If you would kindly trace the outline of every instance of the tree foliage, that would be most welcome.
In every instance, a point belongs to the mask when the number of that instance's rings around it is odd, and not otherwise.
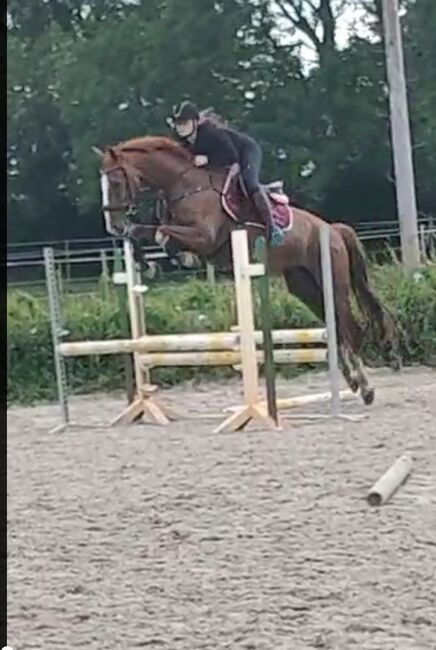
[[[344,8],[351,3],[337,0],[136,0],[10,0],[8,7],[8,67],[7,74],[8,138],[8,223],[10,240],[29,240],[50,237],[92,236],[102,233],[97,161],[90,147],[114,143],[137,134],[166,132],[165,119],[174,103],[188,97],[205,107],[212,106],[234,125],[254,135],[264,147],[264,178],[282,177],[295,201],[324,213],[327,218],[353,221],[394,218],[395,206],[392,177],[386,84],[378,2],[366,0],[373,39],[352,38],[345,48],[338,45],[338,28]],[[436,3],[432,0],[405,0],[406,11],[403,21],[420,210],[434,213],[436,205],[436,85],[434,81]],[[310,67],[302,57],[301,43],[313,53]]]

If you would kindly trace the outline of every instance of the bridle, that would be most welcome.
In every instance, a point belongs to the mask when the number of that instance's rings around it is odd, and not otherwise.
[[[125,182],[126,192],[128,199],[125,203],[113,204],[112,203],[102,205],[102,211],[113,212],[125,211],[127,216],[131,216],[136,212],[136,208],[134,204],[134,193],[131,186],[130,180],[126,171],[122,164],[119,164],[110,168],[104,172],[108,178],[113,172],[117,171],[121,171]]]

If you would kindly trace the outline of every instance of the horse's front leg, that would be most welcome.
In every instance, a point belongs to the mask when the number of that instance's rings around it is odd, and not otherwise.
[[[138,264],[142,271],[154,271],[155,262],[149,261],[146,254],[143,249],[144,245],[149,246],[153,245],[155,242],[156,233],[158,229],[158,226],[154,224],[132,224],[127,225],[124,232],[124,237],[131,242],[133,250],[133,256],[136,264]]]
[[[163,225],[159,227],[159,231],[164,235],[180,243],[182,248],[184,248],[202,257],[207,257],[214,253],[214,237],[212,233],[191,226],[181,225]]]

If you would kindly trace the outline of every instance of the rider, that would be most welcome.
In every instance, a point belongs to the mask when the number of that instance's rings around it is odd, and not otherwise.
[[[271,207],[265,191],[260,183],[259,177],[262,160],[262,150],[256,141],[245,133],[240,133],[207,118],[207,113],[203,120],[201,113],[191,101],[184,101],[180,106],[174,107],[172,117],[167,120],[183,144],[188,147],[194,156],[194,164],[199,167],[209,164],[215,168],[229,167],[237,162],[247,193],[252,199],[262,221],[266,225],[267,235],[271,234],[271,238],[274,244],[279,245],[283,239],[283,233],[273,220]]]

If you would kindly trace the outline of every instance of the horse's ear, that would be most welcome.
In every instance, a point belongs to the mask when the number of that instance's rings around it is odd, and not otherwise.
[[[112,147],[108,147],[107,152],[113,160],[115,160],[117,159],[117,155],[115,149]]]
[[[104,156],[104,152],[100,149],[98,147],[92,146],[92,151],[102,160]]]

